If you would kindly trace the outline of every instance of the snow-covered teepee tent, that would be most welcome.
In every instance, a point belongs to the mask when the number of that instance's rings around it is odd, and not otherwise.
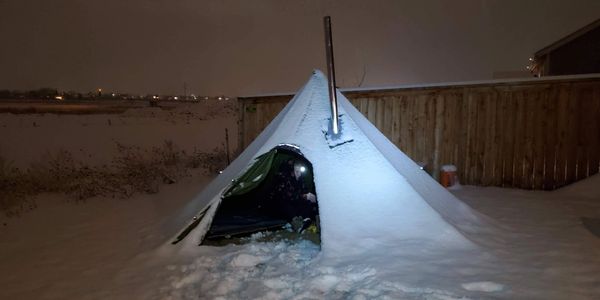
[[[321,72],[315,71],[306,84],[279,114],[242,154],[176,217],[180,220],[186,220],[185,229],[178,234],[176,240],[196,244],[201,243],[219,207],[223,194],[237,177],[243,174],[260,155],[267,153],[280,144],[295,144],[304,156],[312,165],[321,223],[321,248],[324,253],[352,253],[353,249],[366,249],[355,245],[400,245],[408,243],[422,242],[436,247],[469,248],[473,245],[460,229],[477,227],[483,222],[480,216],[444,189],[382,134],[338,91],[339,113],[342,137],[339,143],[326,137],[330,113],[327,80]]]

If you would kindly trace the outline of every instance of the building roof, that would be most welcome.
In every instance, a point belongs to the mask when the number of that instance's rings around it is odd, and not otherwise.
[[[599,27],[600,27],[600,19],[598,19],[593,22],[577,30],[566,36],[551,44],[536,52],[535,55],[537,57],[545,55],[562,46],[583,35]]]

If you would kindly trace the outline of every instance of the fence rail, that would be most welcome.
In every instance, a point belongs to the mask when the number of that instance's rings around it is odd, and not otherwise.
[[[551,190],[596,174],[600,167],[600,77],[583,78],[564,78],[532,81],[502,82],[344,92],[345,96],[384,134],[414,161],[424,163],[428,172],[437,178],[441,164],[453,164],[457,166],[460,180],[464,184]],[[282,109],[292,96],[251,97],[239,98],[239,149],[245,148]]]

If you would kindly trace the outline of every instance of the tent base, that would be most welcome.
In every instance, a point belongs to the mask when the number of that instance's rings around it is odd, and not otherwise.
[[[285,227],[277,227],[273,228],[268,228],[258,231],[264,234],[255,235],[251,237],[247,234],[243,234],[239,236],[223,237],[218,238],[204,239],[202,245],[207,246],[224,246],[233,244],[238,245],[248,243],[249,241],[256,242],[277,242],[281,241],[290,242],[309,241],[317,245],[321,244],[320,236],[319,232],[314,232],[307,230],[301,233],[295,232]]]
[[[216,239],[234,237],[243,236],[262,231],[282,228],[288,223],[284,220],[276,219],[261,219],[249,217],[243,217],[235,216],[219,224],[213,224],[213,226],[207,234],[206,239]]]

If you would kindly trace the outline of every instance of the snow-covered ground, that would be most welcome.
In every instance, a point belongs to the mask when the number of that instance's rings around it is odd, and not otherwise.
[[[2,220],[9,223],[0,231],[0,299],[183,299],[212,298],[231,299],[254,298],[279,299],[503,299],[597,299],[600,294],[600,240],[581,226],[580,217],[600,217],[600,175],[580,184],[584,189],[575,187],[553,192],[539,192],[494,188],[464,187],[454,193],[477,210],[510,227],[516,237],[500,237],[494,248],[482,253],[442,253],[420,252],[419,245],[399,246],[398,254],[376,253],[362,260],[326,260],[319,256],[319,247],[309,242],[258,242],[259,235],[245,244],[220,247],[201,246],[194,249],[159,246],[167,237],[158,229],[166,216],[179,208],[191,197],[200,191],[210,178],[197,175],[175,185],[165,186],[157,195],[142,195],[129,200],[95,199],[79,204],[69,203],[57,196],[46,195],[39,208],[16,219]]]
[[[244,299],[248,298],[283,299],[594,299],[600,298],[600,240],[582,226],[580,217],[600,218],[600,175],[558,191],[542,192],[466,186],[452,192],[476,210],[496,221],[500,229],[493,233],[484,231],[485,239],[473,235],[479,247],[467,250],[438,249],[409,240],[387,247],[371,247],[368,255],[324,258],[318,246],[307,241],[263,241],[261,234],[255,235],[242,245],[186,247],[164,244],[174,233],[163,230],[169,218],[178,211],[214,177],[196,172],[175,184],[162,186],[158,194],[138,195],[129,199],[92,198],[84,202],[73,202],[60,195],[40,195],[37,200],[38,208],[19,217],[0,217],[0,299]],[[222,133],[215,133],[214,127],[234,124],[235,118],[192,119],[190,125],[180,119],[147,119],[157,117],[144,111],[131,112],[130,117],[122,116],[124,123],[113,121],[109,126],[105,116],[97,116],[97,125],[64,126],[73,137],[97,134],[101,140],[81,143],[65,138],[61,147],[98,149],[93,157],[106,156],[107,144],[123,132],[123,138],[143,146],[162,142],[165,136],[176,135],[183,147],[203,147],[210,149],[222,142]],[[42,128],[47,124],[62,124],[57,116],[45,116],[53,122],[46,123],[43,116],[11,116],[1,116],[8,133],[12,124],[29,124],[33,117]],[[29,134],[33,148],[41,146],[34,138],[47,134],[34,128],[19,132]],[[356,248],[377,241],[356,240]],[[38,153],[26,152],[23,162],[40,154],[37,148]],[[11,149],[6,155],[18,157],[19,150]],[[149,127],[157,136],[142,134]],[[72,116],[73,124],[82,120]],[[124,124],[117,130],[113,129],[116,124]],[[12,135],[13,141],[18,142],[17,135]],[[190,135],[199,139],[190,141]]]
[[[11,162],[17,167],[24,168],[37,161],[46,153],[54,153],[60,150],[66,150],[73,154],[75,159],[82,160],[89,164],[100,164],[107,163],[115,156],[118,149],[116,143],[136,146],[146,149],[162,144],[165,140],[170,140],[180,149],[189,153],[195,150],[209,151],[225,142],[225,128],[229,128],[230,144],[234,149],[237,145],[237,129],[234,103],[217,102],[211,100],[211,102],[191,103],[172,103],[160,104],[164,107],[145,107],[130,109],[118,114],[22,114],[0,113],[0,155]],[[36,105],[29,103],[20,105],[28,107]]]

